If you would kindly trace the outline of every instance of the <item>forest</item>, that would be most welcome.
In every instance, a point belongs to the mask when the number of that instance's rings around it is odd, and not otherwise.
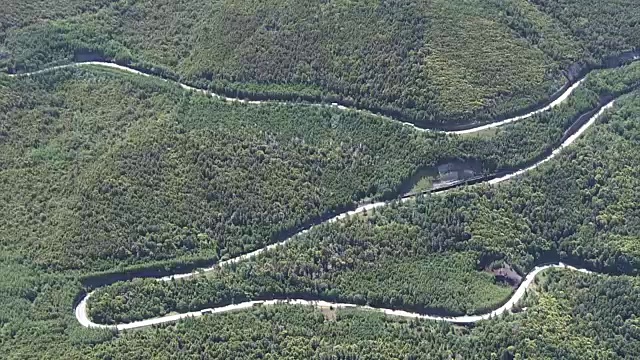
[[[592,358],[607,359],[636,357],[640,353],[637,308],[640,304],[640,284],[635,277],[603,277],[558,271],[550,272],[539,284],[539,290],[529,296],[525,303],[528,307],[526,312],[482,323],[471,329],[420,321],[401,321],[375,313],[347,310],[319,312],[303,307],[284,306],[264,308],[195,320],[190,320],[152,330],[127,333],[114,342],[97,345],[94,355],[103,359],[131,358],[171,358],[180,349],[183,358],[199,358],[205,356],[214,359],[233,358],[324,359],[535,359],[550,358],[579,359]]]
[[[36,279],[19,267],[2,267],[0,300],[5,307],[1,313],[0,348],[8,359],[41,358],[142,359],[332,359],[517,359],[563,358],[568,359],[598,358],[603,359],[632,358],[640,356],[640,337],[637,312],[640,296],[640,284],[636,277],[590,275],[559,270],[548,273],[537,281],[536,291],[530,293],[522,305],[526,311],[466,327],[425,321],[407,321],[368,311],[324,309],[323,313],[309,307],[291,306],[257,307],[247,311],[224,314],[157,327],[118,334],[109,331],[83,329],[74,321],[69,304],[77,287],[67,279],[49,276]]]
[[[435,1],[358,1],[280,0],[267,2],[227,0],[214,2],[202,0],[156,1],[131,0],[56,1],[46,7],[15,4],[0,19],[0,69],[20,73],[53,64],[101,58],[127,64],[232,96],[335,102],[378,111],[425,126],[452,127],[485,122],[520,113],[545,101],[568,81],[576,80],[584,71],[607,64],[607,59],[640,46],[635,26],[640,13],[638,2],[626,0],[600,2],[595,6],[582,0],[544,1],[509,0]]]
[[[453,157],[454,144],[441,135],[420,133],[386,120],[327,109],[278,105],[253,106],[230,104],[190,93],[156,80],[143,79],[96,69],[69,69],[32,78],[8,82],[2,102],[0,156],[1,212],[15,214],[0,220],[3,239],[22,239],[5,244],[12,250],[21,253],[48,270],[81,269],[107,269],[143,262],[193,255],[221,260],[261,247],[304,225],[351,207],[364,198],[388,198],[395,194],[399,185],[416,167],[433,165],[440,157]]]
[[[110,237],[111,232],[130,229],[124,221],[99,227],[82,218],[91,214],[120,219],[119,207],[137,210],[128,214],[157,221],[176,209],[127,195],[180,186],[180,194],[202,195],[181,184],[169,155],[196,160],[197,148],[179,137],[183,133],[200,142],[213,139],[231,147],[236,143],[215,135],[214,129],[248,147],[249,159],[256,159],[260,149],[267,156],[269,133],[288,157],[324,144],[366,144],[366,136],[372,136],[370,158],[397,164],[387,172],[369,169],[367,174],[392,190],[417,164],[470,156],[462,152],[494,145],[493,162],[497,168],[530,162],[552,143],[558,143],[574,118],[612,96],[629,92],[637,86],[639,64],[592,73],[582,89],[556,109],[501,129],[492,135],[448,136],[416,132],[387,120],[334,110],[274,105],[260,106],[231,105],[183,92],[169,84],[96,68],[69,69],[27,79],[2,79],[2,118],[2,212],[16,215],[2,218],[2,305],[0,341],[14,359],[36,353],[46,357],[77,356],[96,357],[96,343],[107,349],[115,343],[126,348],[101,354],[106,358],[140,350],[136,345],[126,350],[127,335],[79,328],[71,307],[85,291],[79,279],[116,263],[117,248],[136,249],[141,240],[159,233],[133,233],[126,239]],[[637,140],[637,95],[623,101],[564,156],[547,165],[548,170],[496,188],[476,187],[387,208],[345,222],[339,227],[323,226],[279,251],[195,282],[171,283],[174,288],[147,288],[148,281],[123,282],[100,290],[90,306],[95,319],[126,321],[172,311],[276,294],[325,298],[445,313],[476,313],[504,301],[511,289],[496,280],[490,270],[508,263],[522,273],[539,261],[560,258],[580,262],[593,269],[613,273],[633,273],[637,267],[637,246],[635,166],[638,160],[632,146]],[[180,257],[177,251],[163,255],[153,243],[147,242],[156,252],[129,261],[147,268],[167,256]],[[232,164],[242,164],[242,153],[234,152],[216,168],[219,174],[236,169]],[[273,186],[282,186],[284,177],[266,178],[260,194]],[[239,138],[239,133],[224,130],[232,125],[249,135],[263,132],[264,138]],[[127,291],[130,301],[119,303],[103,295]],[[345,196],[349,204],[366,195],[357,191]],[[341,165],[340,156],[324,160],[339,170]],[[447,341],[452,347],[460,333],[453,331]],[[535,140],[529,149],[524,147],[526,135]],[[364,177],[360,180],[365,193],[370,185]],[[179,297],[195,290],[203,296]],[[145,291],[151,289],[158,293],[152,300]],[[566,352],[565,344],[549,351]],[[551,136],[537,133],[552,128]],[[114,207],[105,214],[103,204]],[[87,241],[101,235],[102,242]],[[171,138],[163,129],[174,129]],[[405,174],[393,172],[405,166]],[[321,188],[332,186],[317,180]],[[203,149],[216,149],[213,142]],[[143,160],[144,167],[131,165]],[[398,140],[384,142],[382,136]],[[348,156],[349,164],[359,164]]]
[[[15,359],[527,359],[640,358],[640,222],[640,61],[624,65],[640,48],[640,2],[632,0],[419,0],[415,1],[235,0],[6,0],[0,13],[0,330],[0,358]],[[560,261],[587,268],[598,274],[551,270],[540,275],[514,313],[466,326],[398,318],[360,309],[341,310],[287,305],[265,306],[126,332],[84,328],[74,316],[74,307],[90,290],[89,316],[97,322],[112,324],[255,299],[280,298],[321,299],[444,315],[477,314],[496,308],[511,296],[515,283],[499,275],[500,269],[512,269],[522,276],[538,264]],[[396,199],[412,188],[420,174],[444,163],[478,164],[477,175],[485,176],[521,168],[545,157],[603,105],[615,98],[617,102],[582,138],[533,172],[497,186],[473,185],[440,194],[425,194],[334,223],[323,224],[258,257],[187,280],[165,282],[136,278],[190,271],[278,242],[309,226],[367,202]],[[30,76],[7,76],[67,63],[103,59],[233,97],[290,101],[257,105],[225,102],[181,89],[174,83],[96,66],[73,67]],[[462,128],[519,115],[546,102],[588,72],[585,82],[560,106],[522,121],[479,133],[459,136],[417,131],[394,120],[440,129]],[[334,102],[387,115],[394,119],[308,104]]]
[[[467,134],[457,146],[464,154],[469,154],[483,161],[485,169],[490,172],[499,170],[516,168],[524,164],[530,163],[532,159],[540,158],[544,154],[548,154],[562,142],[571,131],[588,119],[601,106],[613,99],[640,88],[640,63],[636,62],[621,68],[591,72],[583,84],[578,87],[565,102],[550,111],[538,114],[524,121],[520,121],[505,127],[500,127],[489,133]]]
[[[216,271],[193,281],[158,282],[151,279],[116,284],[100,289],[89,299],[90,315],[98,322],[117,323],[143,319],[176,311],[183,312],[254,299],[303,297],[456,315],[486,311],[506,300],[511,291],[492,284],[492,276],[480,273],[506,262],[523,274],[537,264],[558,259],[578,262],[596,270],[611,273],[636,274],[640,263],[640,254],[634,240],[640,235],[638,177],[640,158],[635,147],[640,136],[640,129],[637,125],[640,96],[635,94],[620,101],[616,113],[607,115],[602,121],[603,125],[593,130],[577,145],[552,164],[524,178],[498,187],[478,186],[451,193],[420,198],[416,201],[382,208],[337,224],[326,224],[298,237],[293,243],[249,261]],[[454,251],[459,255],[452,257],[447,253]]]
[[[565,103],[550,111],[497,131],[494,135],[457,137],[429,132],[417,132],[387,119],[333,109],[272,104],[257,107],[224,102],[189,93],[161,81],[122,74],[96,67],[61,70],[31,78],[5,79],[2,101],[0,156],[0,210],[14,216],[0,218],[0,233],[4,239],[8,250],[21,254],[28,262],[47,271],[68,270],[122,272],[133,268],[162,268],[209,263],[233,257],[283,239],[302,228],[350,208],[363,201],[395,198],[416,169],[430,167],[453,159],[480,161],[486,173],[524,166],[556,147],[574,122],[609,99],[631,91],[640,85],[640,62],[625,67],[595,72]]]

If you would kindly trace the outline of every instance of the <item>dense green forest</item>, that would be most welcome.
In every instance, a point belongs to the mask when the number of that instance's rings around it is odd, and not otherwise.
[[[50,269],[107,268],[143,261],[158,260],[196,254],[213,259],[222,259],[262,247],[304,224],[350,207],[365,197],[389,197],[397,192],[397,188],[417,167],[433,165],[440,158],[454,157],[454,144],[442,135],[417,132],[387,120],[328,109],[279,105],[250,106],[223,102],[188,92],[160,81],[99,70],[68,69],[31,78],[4,81],[0,146],[0,210],[14,215],[0,219],[0,229],[5,247],[33,258],[34,262]]]
[[[379,112],[424,126],[445,128],[493,121],[523,112],[548,100],[559,89],[591,69],[617,65],[640,47],[640,2],[629,0],[424,0],[410,1],[336,0],[153,0],[7,0],[0,11],[0,337],[0,359],[92,359],[525,359],[640,358],[640,241],[640,63],[594,72],[562,105],[517,123],[473,135],[457,136],[417,131],[390,119],[324,107],[270,103],[260,106],[225,102],[183,90],[172,83],[92,66],[64,69],[29,77],[5,76],[75,61],[106,59],[234,97],[340,103]],[[562,260],[597,271],[600,275],[553,270],[544,273],[513,314],[467,326],[392,318],[375,312],[280,305],[212,316],[128,332],[82,328],[73,314],[75,304],[94,286],[120,279],[185,271],[242,254],[289,237],[300,229],[369,201],[395,199],[413,186],[422,171],[447,162],[478,165],[482,175],[520,168],[546,155],[602,105],[619,96],[617,105],[560,156],[521,178],[496,186],[480,185],[398,203],[338,222],[319,226],[272,252],[189,280],[162,282],[140,279],[118,282],[97,290],[89,304],[90,316],[98,322],[115,323],[264,297],[322,299],[442,314],[473,314],[495,308],[509,297],[514,285],[495,273],[509,266],[522,275],[539,263]]]
[[[167,358],[175,355],[178,348],[184,358],[198,358],[203,355],[211,358],[346,359],[532,359],[553,358],[574,359],[597,358],[632,358],[640,355],[637,308],[640,304],[640,283],[634,278],[624,277],[614,278],[557,271],[552,273],[542,282],[538,293],[532,294],[524,305],[529,306],[525,313],[482,323],[470,329],[419,321],[400,321],[377,314],[350,310],[320,313],[307,308],[284,306],[273,308],[259,308],[245,312],[187,321],[153,330],[127,333],[114,342],[98,345],[94,354],[101,358]]]
[[[25,218],[23,224],[25,232],[2,235],[2,267],[0,271],[0,302],[5,307],[0,314],[0,349],[10,358],[99,357],[103,358],[200,357],[204,351],[214,358],[242,357],[255,358],[266,352],[277,358],[315,357],[320,358],[393,358],[456,355],[484,358],[517,356],[579,358],[589,355],[613,358],[638,356],[636,308],[637,281],[630,278],[587,277],[561,273],[549,281],[548,294],[532,300],[526,313],[503,320],[488,321],[468,330],[444,324],[400,322],[375,314],[357,311],[327,314],[329,321],[312,309],[289,307],[262,309],[118,335],[108,331],[82,329],[73,316],[72,306],[83,290],[76,277],[59,273],[46,274],[31,261],[44,245],[26,246],[35,218]],[[619,102],[614,113],[588,132],[580,142],[538,172],[495,189],[482,187],[456,192],[446,197],[434,196],[345,222],[345,229],[322,227],[305,239],[291,243],[299,249],[299,257],[283,248],[282,260],[295,259],[300,270],[309,272],[315,268],[305,266],[312,239],[344,246],[345,250],[358,248],[342,238],[367,229],[373,234],[378,258],[388,260],[362,274],[343,272],[329,279],[337,284],[378,284],[389,276],[399,278],[404,270],[418,277],[428,274],[422,282],[394,283],[397,288],[368,287],[372,294],[379,293],[381,302],[389,302],[388,294],[406,294],[407,289],[431,289],[446,280],[459,285],[470,279],[489,285],[484,294],[498,302],[502,292],[491,293],[491,281],[482,270],[505,261],[522,270],[548,254],[547,248],[578,260],[584,259],[593,268],[614,272],[632,272],[637,266],[637,180],[638,96]],[[21,124],[25,129],[10,127],[2,130],[3,143],[25,139],[21,146],[4,147],[3,170],[38,174],[47,169],[64,181],[65,159],[72,158],[72,169],[80,168],[82,155],[92,160],[92,147],[117,136],[108,132],[120,131],[120,127],[100,127],[100,123],[119,118],[117,111],[128,110],[123,106],[99,106],[100,102],[87,96],[99,92],[103,102],[125,88],[127,96],[117,101],[149,101],[133,108],[157,121],[153,108],[171,114],[170,107],[148,90],[158,86],[156,96],[210,102],[205,99],[173,91],[169,85],[92,70],[75,69],[31,79],[2,79],[3,106],[22,104],[29,114],[14,121],[15,111],[4,116],[2,126]],[[39,187],[23,202],[45,209],[55,205],[46,191],[63,190],[60,186]],[[78,127],[43,116],[71,110],[77,111]],[[432,265],[455,260],[462,271],[434,271]],[[488,257],[475,264],[467,259],[481,248]],[[406,229],[417,232],[416,238],[388,237]],[[36,149],[51,142],[65,151],[44,152]],[[440,305],[455,310],[450,298],[430,299]],[[608,85],[602,80],[599,88],[619,91],[618,79]],[[469,297],[461,297],[460,309],[474,309]],[[406,261],[422,252],[431,262]],[[51,225],[68,213],[51,211]],[[531,119],[544,124],[556,111]],[[344,252],[339,259],[358,260],[359,252],[350,257]],[[84,108],[74,107],[63,101],[87,103]],[[87,134],[69,134],[64,129],[85,130]],[[13,188],[2,192],[5,197],[19,193]],[[57,89],[66,91],[57,96],[45,97],[47,93],[56,94]],[[60,227],[55,233],[62,236],[68,228]],[[481,287],[468,289],[482,296]],[[134,118],[124,118],[123,123],[135,123]],[[520,129],[527,121],[507,129]],[[43,141],[31,133],[38,129]],[[461,139],[456,141],[477,141],[474,137]],[[348,286],[340,296],[350,296]],[[326,237],[340,235],[333,243]],[[58,119],[74,119],[66,113]],[[403,253],[384,253],[402,248]],[[287,129],[283,127],[270,127],[271,131]],[[443,236],[425,239],[431,233]],[[291,274],[300,277],[293,266]],[[76,148],[61,144],[80,144]],[[416,300],[429,304],[425,297]],[[261,258],[254,263],[259,270]],[[73,96],[72,88],[81,89]]]
[[[530,2],[536,5],[538,9],[559,21],[576,38],[581,39],[588,52],[597,58],[607,56],[612,49],[622,50],[632,48],[638,48],[640,44],[640,34],[637,30],[638,22],[640,15],[640,4],[633,0],[614,0],[598,3],[586,0],[531,0]]]
[[[639,114],[640,94],[618,101],[616,113],[605,115],[600,126],[592,130],[574,147],[567,149],[558,160],[519,180],[497,187],[479,186],[445,194],[419,198],[414,202],[400,203],[334,224],[327,224],[313,229],[277,251],[268,252],[254,260],[227,267],[194,281],[159,282],[148,280],[120,283],[99,289],[90,300],[90,314],[99,322],[127,322],[178,311],[196,310],[211,306],[267,297],[306,297],[434,312],[461,314],[486,310],[505,300],[509,291],[484,283],[479,290],[466,283],[492,282],[490,277],[475,273],[507,263],[524,274],[537,263],[560,259],[579,262],[597,271],[637,274],[640,264],[637,240],[640,235],[639,179],[640,156],[636,149],[640,137]],[[467,259],[447,256],[453,251],[464,254]]]
[[[335,101],[392,114],[426,126],[483,122],[520,112],[547,99],[568,80],[564,77],[574,78],[584,69],[597,66],[611,56],[640,46],[636,26],[640,6],[632,0],[609,1],[592,4],[582,0],[546,1],[533,0],[381,1],[324,1],[316,0],[238,1],[172,0],[58,1],[45,5],[38,2],[27,5],[14,1],[0,18],[0,67],[12,71],[28,71],[56,63],[104,57],[235,96]]]
[[[635,63],[618,69],[594,71],[587,78],[583,84],[579,86],[565,102],[550,111],[538,114],[524,121],[517,122],[505,127],[501,127],[491,130],[489,135],[485,133],[469,134],[457,147],[465,154],[471,154],[478,159],[482,159],[485,169],[489,171],[518,167],[543,154],[548,154],[562,142],[571,129],[576,129],[572,124],[580,125],[591,116],[599,106],[621,95],[640,88],[640,63]]]
[[[492,273],[477,271],[478,253],[463,253],[409,257],[391,253],[390,249],[376,249],[369,241],[363,240],[362,248],[325,242],[311,250],[294,245],[279,259],[242,265],[233,270],[217,272],[191,280],[181,280],[174,282],[159,282],[154,279],[137,279],[130,282],[123,282],[101,289],[90,298],[90,315],[95,322],[109,324],[142,320],[176,311],[181,312],[195,311],[211,306],[224,305],[262,298],[301,298],[334,300],[365,305],[382,306],[433,313],[452,314],[478,313],[498,307],[511,295],[511,288],[497,283]],[[399,226],[391,226],[386,230],[395,237],[415,238],[411,231]],[[386,251],[390,254],[379,254]]]
[[[640,284],[636,278],[624,276],[615,277],[588,275],[560,270],[547,273],[522,305],[528,307],[525,312],[481,323],[469,328],[434,322],[402,320],[367,311],[349,310],[319,312],[312,308],[291,306],[259,307],[246,311],[206,317],[148,329],[117,334],[108,331],[82,329],[71,315],[70,303],[79,286],[61,278],[13,271],[26,269],[1,267],[0,298],[4,306],[0,319],[0,349],[7,359],[46,358],[155,359],[324,359],[525,359],[561,358],[572,359],[597,358],[606,359],[640,357],[637,309],[640,305]]]
[[[76,269],[103,270],[158,261],[226,259],[282,239],[304,226],[355,206],[360,200],[395,197],[416,170],[455,159],[478,160],[487,172],[522,166],[554,148],[574,121],[610,97],[629,92],[640,84],[640,62],[625,67],[593,73],[585,84],[561,106],[488,136],[453,137],[434,133],[421,133],[386,119],[332,109],[271,104],[258,106],[231,104],[184,91],[167,83],[95,67],[60,70],[30,78],[1,79],[0,168],[1,210],[14,216],[0,218],[3,246],[24,256],[29,263],[50,270]]]

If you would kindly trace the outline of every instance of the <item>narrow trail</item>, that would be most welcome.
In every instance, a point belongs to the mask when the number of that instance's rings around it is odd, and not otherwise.
[[[590,273],[587,269],[580,269],[559,263],[534,268],[525,278],[508,301],[499,308],[485,314],[451,317],[437,316],[384,308],[376,308],[346,303],[334,303],[323,301],[312,301],[300,299],[276,299],[257,301],[251,301],[209,309],[160,317],[124,324],[110,325],[98,324],[91,321],[87,314],[87,302],[93,292],[86,295],[75,308],[76,319],[84,327],[126,330],[173,322],[186,318],[247,309],[257,306],[266,306],[284,303],[313,306],[321,308],[358,308],[381,312],[393,316],[459,323],[472,323],[492,318],[509,311],[520,301],[539,273],[550,268],[560,268]],[[532,165],[486,182],[490,185],[495,185],[527,173],[555,157],[566,147],[570,145],[584,133],[605,111],[613,106],[615,99],[604,106],[548,156]],[[285,245],[300,235],[309,231],[312,227],[298,233],[283,241],[219,263],[211,267],[188,273],[178,274],[157,278],[158,281],[169,281],[188,278],[226,266],[253,258],[263,253]],[[567,89],[556,99],[546,106],[527,114],[465,130],[445,132],[451,134],[467,134],[485,130],[522,120],[555,107],[565,101],[578,86],[585,80],[586,76]],[[147,77],[153,76],[131,68],[108,62],[82,62],[54,67],[30,73],[9,75],[13,77],[31,76],[59,69],[77,66],[96,65],[112,68]],[[377,208],[389,205],[393,202],[379,202],[361,206],[354,210],[340,214],[316,226],[333,222]],[[231,98],[176,82],[183,89],[200,93],[227,101],[251,104],[261,104],[265,101],[253,101],[235,98]],[[328,106],[347,111],[355,111],[380,116],[365,110],[354,109],[335,104],[304,104],[308,106]],[[404,202],[415,199],[417,195],[403,198],[397,201]],[[431,131],[406,123],[402,123],[423,131]],[[168,80],[158,77],[164,81]]]
[[[89,61],[62,65],[27,73],[15,74],[9,74],[10,77],[27,77],[66,68],[91,65],[96,66],[101,66],[119,70],[138,75],[157,78],[167,82],[171,82],[177,84],[183,89],[200,93],[225,101],[249,104],[276,103],[292,104],[308,106],[323,107],[329,107],[345,111],[353,111],[373,116],[381,117],[396,121],[398,120],[366,110],[344,106],[336,103],[328,104],[297,102],[291,102],[275,100],[259,101],[261,100],[249,100],[229,97],[212,92],[205,89],[196,88],[185,84],[153,75],[125,66],[109,62],[97,61]],[[402,124],[413,128],[419,131],[431,131],[450,134],[456,134],[461,135],[474,133],[498,127],[521,120],[529,118],[535,115],[549,110],[564,102],[585,80],[587,75],[585,76],[566,89],[562,94],[545,106],[523,115],[513,117],[500,121],[486,124],[462,130],[447,131],[424,128],[419,127],[411,123],[399,121]]]

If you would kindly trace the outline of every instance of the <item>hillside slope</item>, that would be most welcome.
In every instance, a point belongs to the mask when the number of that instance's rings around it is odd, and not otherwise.
[[[218,91],[245,96],[334,101],[385,112],[425,126],[439,127],[489,121],[522,111],[547,99],[583,66],[592,66],[608,56],[640,46],[634,26],[640,6],[632,1],[600,2],[596,7],[579,0],[565,0],[563,7],[542,1],[506,0],[474,1],[329,1],[210,1],[198,0],[120,1],[108,3],[97,1],[81,6],[73,3],[51,7],[50,13],[35,5],[31,8],[17,6],[8,13],[0,50],[0,66],[13,71],[33,70],[57,62],[106,57],[210,87]]]

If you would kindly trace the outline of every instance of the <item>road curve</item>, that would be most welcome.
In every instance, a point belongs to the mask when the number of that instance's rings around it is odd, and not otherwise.
[[[408,318],[447,322],[461,324],[467,324],[490,319],[510,311],[524,296],[538,274],[546,269],[555,268],[567,269],[587,273],[592,273],[585,269],[572,267],[562,263],[536,267],[529,273],[510,299],[499,308],[485,314],[450,317],[435,316],[405,311],[382,308],[377,308],[346,303],[337,303],[318,300],[313,301],[298,299],[281,299],[250,301],[226,306],[179,314],[169,315],[125,324],[111,325],[97,324],[92,322],[87,315],[87,301],[91,294],[87,295],[75,309],[76,317],[82,326],[90,328],[97,328],[112,329],[120,331],[133,329],[172,322],[187,318],[193,318],[211,314],[217,314],[248,309],[257,306],[267,306],[279,304],[283,304],[313,306],[319,308],[332,308],[336,309],[353,308],[381,312],[387,315]]]
[[[87,302],[92,293],[87,294],[80,302],[75,309],[75,315],[80,324],[86,327],[125,330],[172,322],[189,317],[197,317],[210,313],[222,313],[250,308],[256,305],[271,305],[281,303],[309,305],[319,307],[350,308],[355,307],[377,311],[390,315],[411,318],[415,318],[456,323],[472,323],[492,318],[512,309],[516,303],[520,301],[538,273],[549,268],[565,268],[589,273],[589,271],[568,266],[562,263],[537,267],[529,273],[509,300],[502,307],[485,314],[468,316],[450,317],[435,316],[396,310],[342,303],[332,303],[324,301],[311,301],[299,299],[278,299],[259,301],[252,301],[199,311],[171,315],[124,324],[113,325],[95,324],[87,317]],[[487,183],[494,185],[514,178],[534,169],[555,157],[566,147],[570,145],[584,133],[605,111],[613,106],[616,100],[613,100],[604,106],[548,156],[531,166],[499,178],[492,179]],[[156,279],[160,281],[167,281],[192,277],[200,273],[212,271],[220,267],[252,258],[262,253],[284,245],[293,240],[297,235],[305,233],[311,229],[306,229],[281,242],[273,244],[249,253],[219,263],[211,267],[189,273],[171,275]],[[390,204],[392,202],[379,202],[361,206],[354,210],[340,214],[324,223],[334,222],[347,217]],[[400,201],[404,202],[415,198],[415,196],[401,199]]]
[[[456,134],[460,135],[473,133],[501,126],[531,117],[535,115],[549,110],[564,102],[573,92],[577,88],[586,80],[586,75],[566,89],[559,97],[547,105],[529,113],[500,121],[478,126],[464,130],[446,131],[428,129],[422,128],[407,122],[400,122],[404,125],[409,126],[419,131],[433,131],[450,134]],[[147,77],[154,77],[169,82],[174,82],[158,76],[148,74],[129,67],[109,62],[95,61],[81,62],[51,67],[49,68],[28,73],[16,74],[9,74],[10,77],[26,77],[65,68],[90,65],[102,66],[119,70]],[[289,102],[273,100],[265,101],[255,101],[237,98],[228,97],[202,89],[193,87],[179,82],[175,82],[183,89],[200,93],[222,100],[230,102],[236,102],[250,104],[261,104],[265,102],[274,103],[291,103]],[[354,111],[374,116],[387,118],[395,121],[394,119],[365,110],[348,107],[334,103],[330,104],[298,103],[296,104],[303,104],[307,106],[330,107],[341,110],[348,111]]]

